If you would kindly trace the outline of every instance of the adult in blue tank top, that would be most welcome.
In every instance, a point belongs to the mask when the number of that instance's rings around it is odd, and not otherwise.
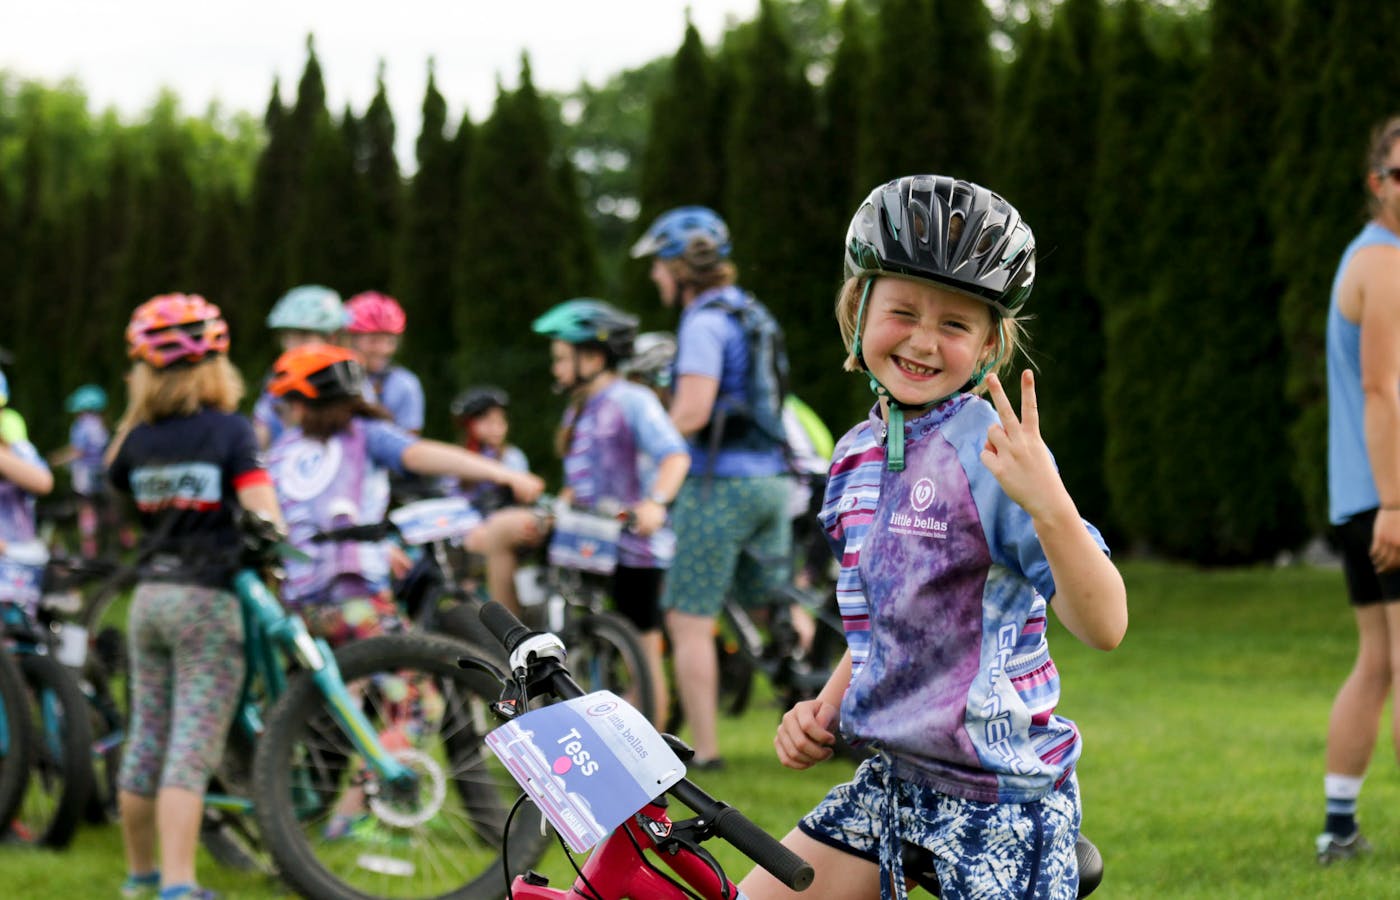
[[[1329,405],[1329,514],[1341,547],[1349,595],[1358,630],[1357,661],[1335,698],[1329,724],[1324,788],[1327,812],[1324,829],[1315,842],[1318,862],[1326,864],[1370,849],[1356,825],[1357,798],[1376,740],[1382,710],[1400,666],[1392,636],[1400,631],[1400,524],[1400,116],[1383,123],[1372,138],[1365,181],[1372,218],[1344,252],[1333,283],[1327,321],[1326,348]],[[1400,737],[1399,718],[1394,731]]]
[[[665,306],[680,309],[669,416],[689,445],[691,473],[675,498],[671,518],[678,549],[660,601],[673,651],[680,700],[695,751],[692,768],[718,767],[718,666],[713,639],[714,622],[732,589],[737,601],[751,607],[788,577],[792,533],[786,511],[791,486],[785,454],[778,444],[764,441],[758,427],[733,428],[744,420],[729,412],[758,398],[746,398],[750,362],[747,338],[736,316],[727,310],[747,296],[736,286],[737,271],[729,258],[731,247],[727,226],[713,210],[689,205],[661,214],[632,249],[633,258],[652,257],[651,277]]]

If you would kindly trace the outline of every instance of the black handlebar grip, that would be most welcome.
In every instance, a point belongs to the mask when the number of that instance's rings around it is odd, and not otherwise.
[[[811,865],[791,851],[733,807],[721,805],[712,819],[715,832],[784,884],[795,891],[804,891],[812,882],[815,876]]]
[[[480,621],[509,653],[514,651],[517,645],[532,632],[509,609],[494,600],[484,603],[479,613]]]

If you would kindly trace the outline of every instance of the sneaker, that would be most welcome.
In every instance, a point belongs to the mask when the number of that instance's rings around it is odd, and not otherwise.
[[[121,896],[127,900],[140,900],[140,898],[158,898],[160,888],[160,876],[158,872],[139,876],[128,876],[122,884],[120,890]]]
[[[1346,838],[1340,838],[1329,832],[1321,833],[1316,840],[1316,848],[1317,860],[1320,865],[1328,865],[1334,862],[1347,859],[1370,852],[1373,848],[1358,830]]]
[[[213,891],[206,888],[195,886],[184,886],[176,891],[169,888],[161,891],[158,895],[162,900],[219,900],[220,895]]]
[[[693,759],[685,765],[688,771],[709,772],[720,772],[726,770],[726,765],[725,760],[721,757],[717,757],[705,760]]]

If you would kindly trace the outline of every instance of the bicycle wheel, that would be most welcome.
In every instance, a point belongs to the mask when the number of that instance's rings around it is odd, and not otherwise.
[[[0,647],[0,838],[8,834],[10,822],[23,797],[30,772],[33,746],[31,716],[24,680],[19,668],[7,651]]]
[[[80,685],[86,699],[90,727],[93,737],[91,753],[94,770],[93,786],[85,814],[86,821],[95,824],[118,820],[118,780],[125,737],[127,698],[123,689],[121,702],[116,698],[114,688],[120,688],[100,653],[90,653],[85,661]],[[101,644],[105,636],[99,635],[96,643]]]
[[[505,892],[501,857],[508,852],[510,872],[521,872],[539,861],[549,841],[540,831],[541,816],[533,805],[523,804],[505,832],[507,817],[520,790],[484,744],[484,735],[495,726],[487,707],[499,697],[500,685],[486,673],[457,666],[459,656],[486,656],[471,645],[442,636],[412,633],[366,639],[341,649],[336,656],[343,679],[387,747],[420,777],[413,796],[395,796],[359,759],[351,743],[331,717],[326,700],[309,677],[298,677],[269,715],[254,764],[255,802],[260,830],[282,878],[305,898],[453,898],[457,900],[495,900]]]
[[[19,663],[28,692],[31,713],[33,758],[28,786],[14,820],[13,833],[23,841],[56,848],[66,847],[72,839],[86,807],[93,784],[93,771],[91,762],[92,738],[87,701],[73,673],[50,655],[19,654]]]
[[[608,690],[624,698],[639,711],[655,710],[658,686],[653,681],[639,632],[629,621],[615,612],[598,612],[572,613],[560,636],[568,650],[568,666],[578,683],[586,692]]]

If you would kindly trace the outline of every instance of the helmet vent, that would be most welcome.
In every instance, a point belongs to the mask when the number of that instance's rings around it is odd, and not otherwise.
[[[965,222],[965,216],[960,212],[954,212],[949,219],[948,226],[947,245],[951,251],[960,241],[964,230]]]
[[[918,242],[925,245],[929,244],[932,231],[929,212],[921,202],[911,200],[909,205],[910,211],[911,229]]]
[[[992,250],[1003,234],[1003,225],[995,225],[983,231],[973,252],[973,256],[980,257]]]

